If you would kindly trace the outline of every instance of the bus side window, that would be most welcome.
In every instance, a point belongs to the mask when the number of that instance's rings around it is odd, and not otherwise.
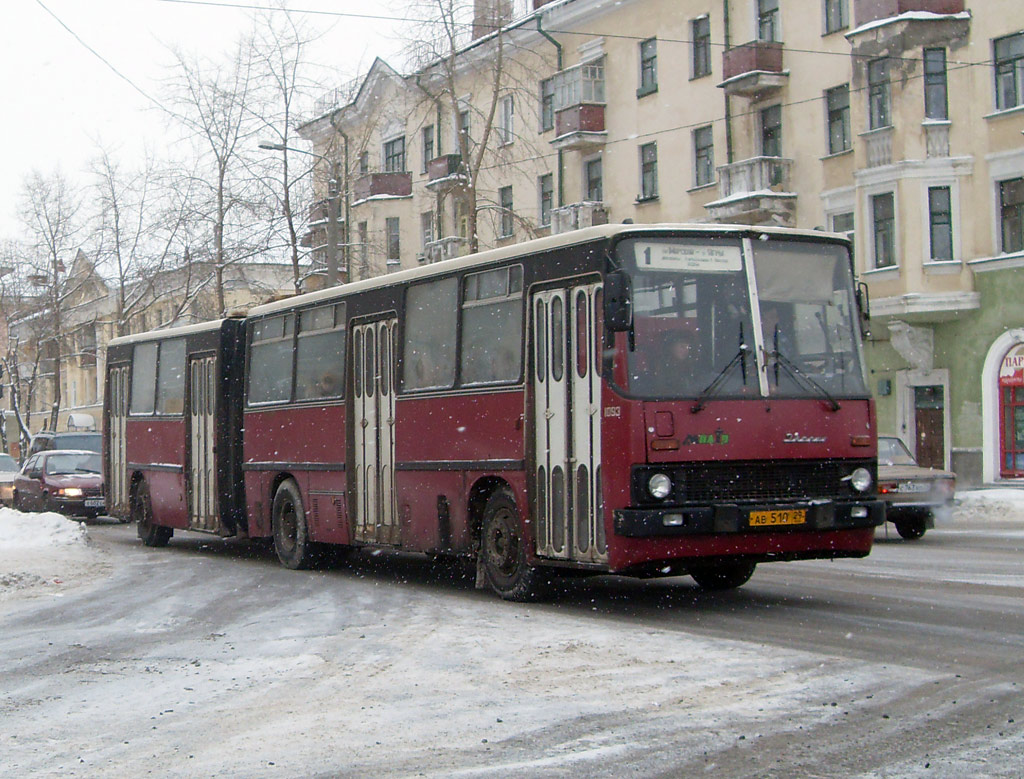
[[[158,342],[153,342],[136,344],[133,351],[131,389],[131,405],[130,410],[132,414],[152,414],[155,409],[155,397],[156,389]]]
[[[449,388],[454,385],[455,375],[457,297],[458,283],[455,277],[410,287],[406,299],[402,360],[403,366],[402,391]]]
[[[522,267],[517,265],[466,276],[462,311],[461,385],[515,382],[520,379],[523,348],[522,330],[523,314]]]
[[[185,368],[186,348],[185,339],[180,338],[170,340],[160,343],[157,380],[157,405],[156,410],[158,414],[179,415],[184,412]]]
[[[341,303],[302,312],[299,318],[296,359],[296,399],[335,398],[343,396],[345,353],[345,304]]]
[[[289,314],[257,322],[254,326],[249,361],[249,376],[248,399],[249,403],[283,402],[291,399],[293,356],[294,315]]]

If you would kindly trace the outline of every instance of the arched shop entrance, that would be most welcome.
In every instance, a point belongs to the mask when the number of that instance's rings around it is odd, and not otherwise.
[[[986,357],[982,378],[983,416],[984,420],[983,443],[984,456],[983,477],[987,483],[1005,479],[1024,479],[1024,329],[1009,330],[995,340]]]
[[[1005,478],[1024,478],[1024,344],[1018,344],[1009,351],[1002,360],[999,377],[1000,461],[1000,477]]]

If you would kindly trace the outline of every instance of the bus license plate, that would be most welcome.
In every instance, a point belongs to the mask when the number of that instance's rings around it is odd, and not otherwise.
[[[773,526],[796,525],[804,524],[806,520],[806,509],[790,509],[784,510],[752,511],[749,516],[749,526],[754,527]]]
[[[84,506],[87,508],[104,508],[104,499],[100,498],[96,499],[86,499],[84,502]]]

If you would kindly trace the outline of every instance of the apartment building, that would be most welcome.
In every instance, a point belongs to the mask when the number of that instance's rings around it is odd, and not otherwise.
[[[819,228],[848,234],[854,241],[857,271],[870,293],[873,321],[868,354],[881,431],[901,435],[923,462],[955,469],[964,485],[1024,479],[1024,276],[1024,4],[1011,0],[536,0],[528,9],[500,0],[477,0],[472,33],[460,49],[404,74],[377,59],[350,100],[322,102],[300,131],[319,153],[337,161],[342,277],[354,279],[604,221],[665,222],[731,222]],[[324,247],[327,210],[323,201],[313,205],[307,245]]]
[[[46,302],[32,297],[20,301],[21,312],[11,320],[9,333],[0,342],[4,354],[11,348],[16,352],[17,378],[22,405],[31,394],[31,405],[23,419],[32,433],[50,427],[56,362],[60,359],[60,411],[57,422],[57,430],[78,429],[100,430],[104,389],[106,346],[110,339],[120,334],[115,296],[83,250],[78,252],[68,271],[62,329],[59,349]],[[199,260],[188,267],[160,272],[152,283],[133,285],[128,297],[137,299],[127,323],[127,334],[167,326],[188,324],[217,318],[219,310],[213,285],[209,283],[214,266]],[[227,311],[241,310],[294,293],[291,265],[281,263],[250,263],[227,266],[223,271],[223,292]],[[4,394],[7,445],[17,454],[19,434],[12,405],[13,393]]]

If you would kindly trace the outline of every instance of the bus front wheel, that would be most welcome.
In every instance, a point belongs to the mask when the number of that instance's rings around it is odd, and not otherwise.
[[[722,563],[693,567],[687,572],[702,589],[719,591],[737,588],[746,583],[751,577],[756,567],[756,563],[742,562]]]
[[[492,494],[486,504],[483,515],[480,553],[487,584],[505,600],[524,602],[534,600],[542,595],[543,585],[543,572],[528,562],[518,511],[514,498],[509,492],[501,490]]]
[[[274,547],[279,560],[285,567],[295,570],[311,568],[313,561],[313,544],[308,537],[308,528],[298,486],[293,480],[289,479],[280,484],[274,495],[272,515]]]
[[[154,524],[152,506],[148,485],[145,481],[140,481],[132,494],[130,513],[132,520],[136,522],[138,536],[145,546],[152,547],[165,547],[173,535],[173,528]]]

